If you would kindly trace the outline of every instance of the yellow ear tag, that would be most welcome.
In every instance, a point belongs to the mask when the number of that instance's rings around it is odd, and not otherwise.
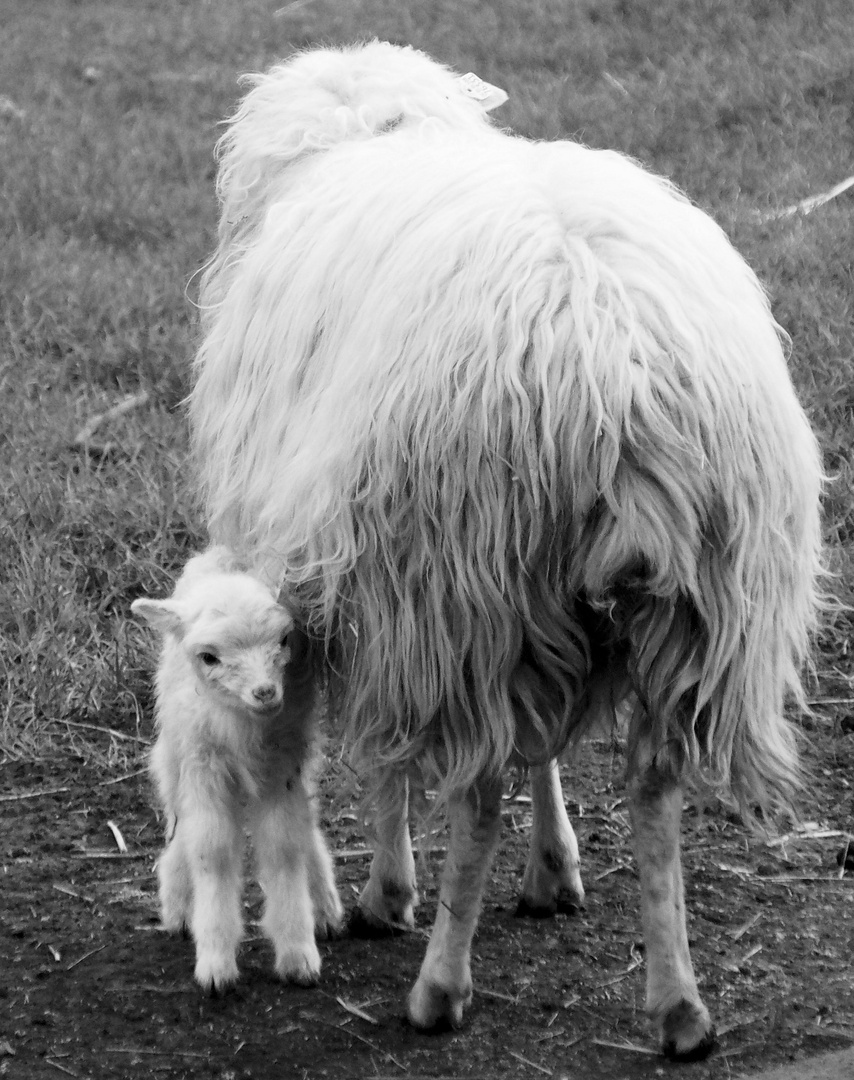
[[[464,93],[475,101],[487,112],[500,106],[508,100],[508,94],[503,90],[486,82],[473,73],[470,72],[458,77],[457,81]]]

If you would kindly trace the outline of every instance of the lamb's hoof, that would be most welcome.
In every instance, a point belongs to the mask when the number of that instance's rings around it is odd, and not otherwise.
[[[471,989],[457,991],[444,988],[423,977],[419,977],[409,996],[407,1014],[412,1026],[424,1032],[439,1033],[450,1030],[458,1030],[463,1025],[464,1011],[472,997]]]
[[[584,910],[583,896],[579,899],[578,894],[572,890],[561,889],[555,897],[544,902],[522,896],[514,913],[516,917],[523,918],[543,919],[552,917],[556,914],[574,915]]]
[[[343,936],[343,919],[338,917],[327,915],[322,915],[316,918],[314,931],[316,940],[321,941],[336,940]]]
[[[190,927],[183,911],[171,911],[165,909],[161,911],[161,928],[167,933],[174,936],[179,936],[186,941],[191,937]]]
[[[206,957],[197,959],[195,970],[195,979],[207,995],[211,997],[222,997],[234,986],[238,978],[238,971],[236,960],[230,957],[225,958],[221,957],[215,958]]]
[[[314,931],[316,940],[333,940],[342,936],[342,928],[344,920],[344,909],[337,891],[333,886],[322,891],[321,895],[313,897],[314,923]]]
[[[662,1052],[668,1059],[679,1062],[690,1062],[702,1060],[709,1056],[717,1044],[717,1039],[715,1030],[705,1006],[684,999],[666,1013],[661,1024],[662,1042]]]
[[[277,956],[275,967],[276,974],[284,982],[307,988],[316,986],[319,980],[321,963],[320,956],[315,944],[313,943],[302,948],[291,948],[281,952]]]
[[[353,937],[367,939],[374,939],[403,934],[411,930],[414,926],[414,914],[410,906],[408,913],[402,911],[400,920],[386,920],[360,907],[356,907],[350,914],[347,925],[347,933]]]

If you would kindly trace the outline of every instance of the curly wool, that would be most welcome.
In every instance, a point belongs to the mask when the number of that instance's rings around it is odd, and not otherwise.
[[[371,94],[360,104],[358,75],[369,58],[360,49],[310,53],[256,81],[222,143],[220,245],[203,282],[205,325],[190,405],[194,444],[213,538],[274,569],[314,633],[326,638],[343,676],[341,719],[366,769],[392,763],[424,767],[445,794],[501,770],[513,757],[542,762],[624,698],[633,703],[630,745],[670,773],[697,773],[734,793],[743,806],[787,804],[798,776],[794,731],[782,713],[786,695],[802,698],[799,676],[818,608],[820,463],[816,442],[792,388],[777,328],[760,284],[718,227],[671,185],[621,155],[566,142],[535,143],[497,131],[441,67],[419,54],[376,43],[370,49]],[[320,106],[318,84],[335,102]]]

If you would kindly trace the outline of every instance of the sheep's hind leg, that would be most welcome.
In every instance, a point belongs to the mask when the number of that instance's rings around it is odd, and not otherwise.
[[[414,925],[414,908],[418,902],[415,865],[408,824],[408,782],[406,778],[388,776],[374,811],[374,854],[368,882],[362,892],[358,907],[351,917],[349,927],[351,934],[362,937],[373,937],[412,929]]]
[[[581,877],[578,843],[565,808],[557,763],[554,759],[546,765],[531,768],[532,822],[531,839],[520,899],[516,914],[536,918],[547,917],[558,912],[573,913],[584,904],[585,895]]]
[[[500,780],[480,783],[477,789],[451,800],[449,809],[450,827],[449,848],[442,877],[437,915],[420,974],[408,998],[408,1013],[411,1024],[423,1030],[439,1030],[447,1027],[458,1028],[462,1023],[464,1010],[472,998],[470,959],[471,944],[480,910],[482,894],[499,837],[501,788]]]
[[[649,1015],[658,1028],[663,1053],[672,1060],[689,1061],[704,1059],[715,1046],[715,1033],[708,1011],[699,994],[689,953],[679,842],[682,796],[679,785],[648,768],[632,775],[629,782],[630,810],[640,877],[642,920],[647,966],[646,1008]]]

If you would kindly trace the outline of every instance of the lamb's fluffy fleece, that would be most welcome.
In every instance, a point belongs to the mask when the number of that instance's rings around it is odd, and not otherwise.
[[[242,879],[245,824],[252,830],[260,881],[266,896],[263,929],[275,947],[275,969],[282,978],[304,984],[316,981],[321,963],[313,935],[337,929],[342,914],[330,858],[316,821],[311,795],[313,761],[317,739],[313,669],[302,633],[295,629],[292,616],[257,578],[238,569],[229,551],[218,547],[189,560],[170,600],[138,599],[131,608],[164,636],[156,683],[158,733],[149,764],[166,816],[167,846],[158,865],[163,926],[174,931],[189,925],[196,943],[196,980],[207,990],[223,990],[237,978],[236,950],[242,934]]]
[[[341,717],[365,773],[418,765],[457,808],[462,836],[482,819],[458,801],[466,791],[495,792],[495,779],[513,757],[543,764],[602,712],[626,702],[639,857],[666,873],[667,883],[645,874],[644,897],[668,895],[668,917],[645,914],[645,925],[682,927],[651,966],[648,1005],[679,1054],[709,1048],[710,1025],[690,971],[678,859],[678,780],[699,773],[749,809],[788,804],[798,775],[794,732],[782,713],[786,695],[802,698],[799,672],[815,620],[820,553],[818,449],[789,378],[780,334],[758,281],[713,221],[667,182],[620,155],[567,142],[535,143],[497,131],[446,70],[413,51],[375,43],[362,48],[318,51],[257,77],[221,143],[221,242],[203,280],[204,333],[190,406],[194,443],[212,535],[276,570],[312,632],[325,638],[343,680]],[[438,957],[454,929],[437,930],[409,1009],[424,1027],[440,1008]],[[464,970],[446,987],[452,1023],[467,992]],[[485,852],[495,835],[489,815],[481,821]],[[484,875],[465,885],[473,897]]]

